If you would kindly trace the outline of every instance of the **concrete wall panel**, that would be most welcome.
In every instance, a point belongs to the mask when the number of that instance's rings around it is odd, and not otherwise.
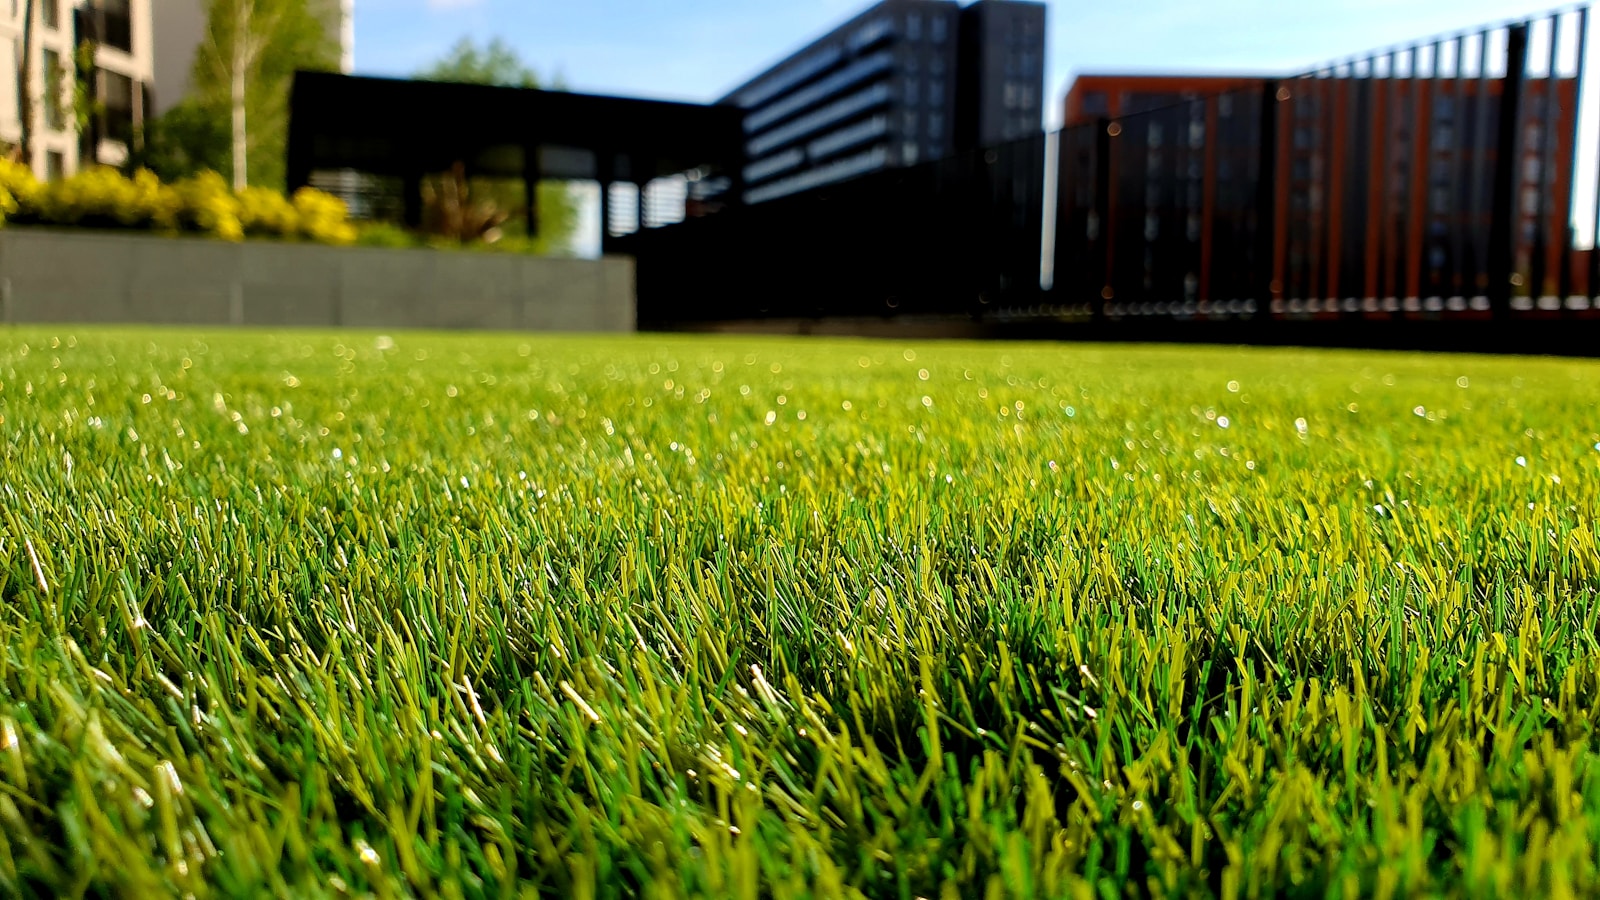
[[[236,317],[240,300],[235,282],[241,256],[240,246],[197,238],[171,239],[160,253],[147,252],[141,244],[125,242],[115,235],[99,249],[83,254],[84,264],[96,270],[108,282],[125,282],[129,300],[123,312],[128,321],[168,324],[230,324]],[[70,240],[78,235],[59,234]]]
[[[634,268],[630,258],[583,260],[421,250],[346,248],[266,242],[232,244],[202,239],[22,228],[0,230],[0,319],[9,322],[81,322],[312,327],[423,328],[620,332],[635,329]]]
[[[134,255],[130,248],[111,241],[92,238],[79,244],[64,245],[45,233],[24,233],[8,241],[0,255],[0,264],[4,265],[9,312],[19,321],[51,320],[68,322],[93,321],[100,315],[127,316],[129,279],[113,277],[110,272],[131,269]],[[93,260],[104,260],[104,266],[97,264]]]
[[[430,292],[433,298],[430,327],[461,328],[516,329],[520,324],[517,309],[522,291],[518,269],[522,260],[514,257],[454,253],[435,255]],[[563,291],[563,306],[582,301],[572,284]],[[546,260],[552,264],[563,260]]]
[[[432,300],[430,293],[432,254],[371,248],[350,248],[344,251],[341,284],[344,325],[355,327],[432,327],[423,323],[425,309]]]
[[[340,325],[341,257],[337,248],[262,242],[242,245],[241,272],[244,302],[243,325],[302,327],[331,327]]]

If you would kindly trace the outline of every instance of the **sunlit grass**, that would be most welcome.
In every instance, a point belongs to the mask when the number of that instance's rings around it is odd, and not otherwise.
[[[1600,771],[1597,767],[1600,367],[1591,362],[1290,351],[687,338],[561,339],[543,337],[24,329],[0,333],[0,895],[511,895],[997,897],[1215,894],[1569,896],[1600,891]]]

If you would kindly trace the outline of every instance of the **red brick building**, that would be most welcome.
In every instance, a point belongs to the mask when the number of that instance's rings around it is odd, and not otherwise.
[[[1275,309],[1300,315],[1332,315],[1355,304],[1368,311],[1487,311],[1486,270],[1503,79],[1342,76],[1287,79],[1276,82],[1272,297]],[[1189,194],[1198,194],[1196,271],[1187,274],[1191,300],[1229,300],[1219,284],[1227,274],[1210,272],[1211,244],[1229,239],[1226,181],[1243,167],[1256,169],[1263,96],[1271,81],[1251,76],[1088,75],[1077,78],[1064,100],[1064,126],[1089,129],[1106,119],[1124,119],[1109,131],[1146,135],[1152,173],[1159,154],[1181,153],[1191,145]],[[1549,309],[1587,280],[1573,275],[1569,231],[1576,83],[1575,78],[1525,80],[1518,116],[1513,265],[1516,306]],[[1158,223],[1184,187],[1174,180],[1167,192],[1146,189],[1144,198],[1126,196],[1128,180],[1112,175],[1109,204],[1120,215],[1143,213]],[[1112,166],[1142,165],[1143,153],[1111,153]],[[1165,128],[1133,127],[1146,119],[1167,122]],[[1177,130],[1180,140],[1156,137]],[[1161,280],[1145,273],[1145,286]]]

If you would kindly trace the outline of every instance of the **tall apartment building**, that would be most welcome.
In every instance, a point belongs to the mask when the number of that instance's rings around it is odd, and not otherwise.
[[[30,108],[34,171],[40,178],[55,179],[71,174],[83,166],[98,163],[117,165],[125,161],[137,129],[147,113],[153,76],[154,50],[149,0],[0,0],[0,140],[15,146],[21,139],[23,106]],[[98,107],[87,128],[79,130],[73,103],[76,48],[86,39],[96,45],[89,87]],[[24,23],[32,3],[32,43],[24,60]],[[28,72],[29,102],[24,105],[20,92],[24,64]]]
[[[165,112],[184,98],[191,88],[190,80],[197,49],[205,38],[207,21],[205,0],[144,0],[153,3],[153,29],[155,38],[154,111],[157,115]],[[330,36],[336,39],[339,47],[339,71],[347,75],[353,71],[354,55],[354,0],[309,0],[325,20],[325,26]]]
[[[953,0],[883,0],[739,87],[718,102],[745,109],[744,202],[758,203],[882,169],[941,159],[960,151],[1038,133],[1042,127],[1044,5],[1016,0],[983,0],[964,9]]]
[[[1043,3],[982,0],[962,9],[960,28],[960,72],[957,117],[958,134],[964,136],[960,149],[999,144],[1041,133],[1043,125],[1043,87],[1046,11]]]

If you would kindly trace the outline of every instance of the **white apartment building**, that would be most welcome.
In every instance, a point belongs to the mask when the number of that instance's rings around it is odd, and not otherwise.
[[[154,75],[154,49],[150,0],[0,0],[0,140],[15,146],[22,138],[21,65],[28,65],[35,174],[51,180],[75,173],[81,166],[99,163],[117,165],[125,161],[135,134],[146,114]],[[92,40],[96,47],[90,90],[101,110],[80,135],[73,107],[76,47],[84,40]],[[33,5],[32,50],[23,61],[23,25],[29,3]]]
[[[0,142],[15,146],[21,139],[20,65],[23,52],[23,25],[28,3],[33,4],[33,34],[28,62],[35,174],[51,181],[93,164],[119,165],[126,161],[133,140],[146,117],[161,114],[187,95],[196,51],[204,37],[206,21],[205,0],[0,0]],[[102,110],[80,135],[73,110],[74,50],[83,39],[96,44],[92,95]],[[347,73],[353,68],[354,25],[353,0],[311,0],[324,6],[328,30],[338,38],[341,70]]]

